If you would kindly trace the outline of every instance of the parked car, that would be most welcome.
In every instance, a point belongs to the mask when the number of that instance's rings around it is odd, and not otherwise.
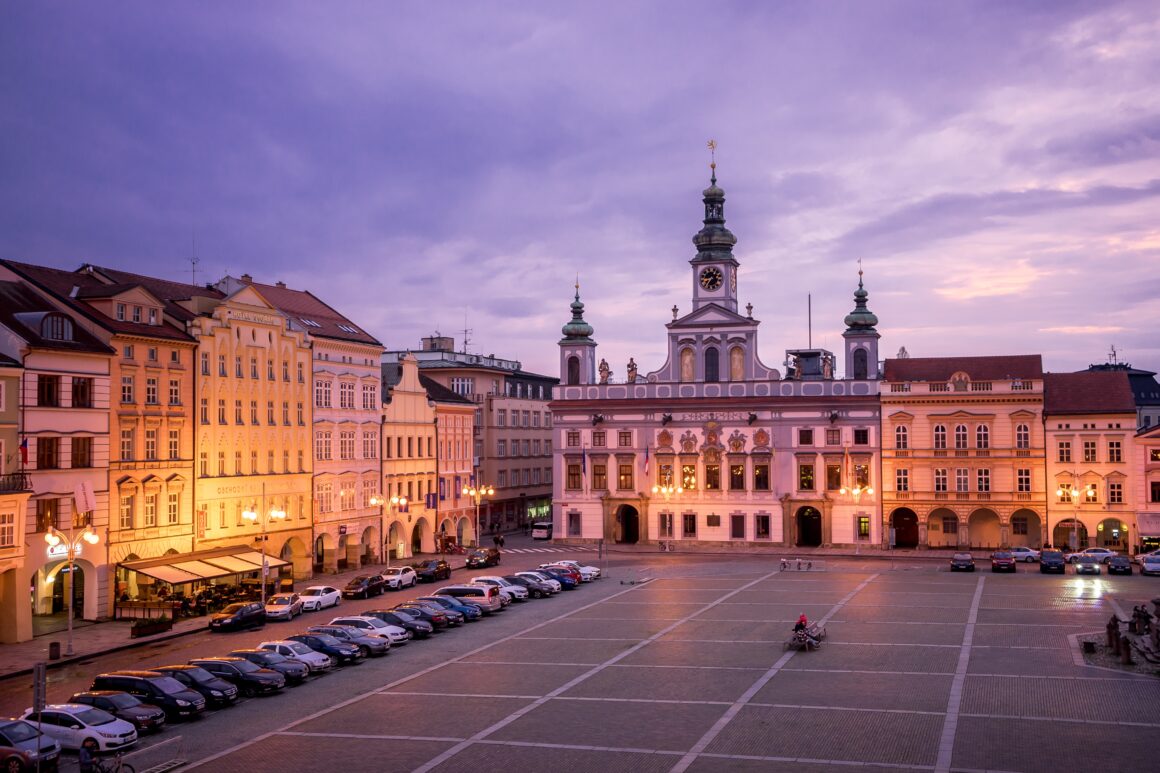
[[[304,633],[306,634],[296,634],[286,638],[291,641],[297,641],[318,652],[329,656],[336,665],[344,665],[361,663],[366,657],[361,649],[353,644],[345,642],[327,634]]]
[[[515,576],[531,580],[540,581],[546,583],[552,588],[554,592],[559,592],[563,590],[563,587],[559,580],[543,572],[527,571],[522,572],[517,572]]]
[[[1106,563],[1112,556],[1117,555],[1117,552],[1106,548],[1093,547],[1077,552],[1073,553],[1068,556],[1068,561],[1073,564],[1079,563],[1082,558],[1087,556],[1094,557],[1102,563]]]
[[[1133,567],[1131,561],[1125,556],[1117,555],[1110,558],[1107,562],[1107,568],[1108,574],[1133,575]]]
[[[1160,558],[1160,549],[1150,551],[1137,554],[1134,559],[1137,563],[1142,565],[1147,557],[1155,557]]]
[[[1040,557],[1040,551],[1024,546],[1016,546],[1008,549],[1011,554],[1015,557],[1017,561],[1022,561],[1026,563],[1032,563],[1038,561]]]
[[[388,624],[398,626],[410,632],[414,638],[427,638],[433,633],[434,627],[428,622],[402,611],[384,609],[363,612],[363,616],[374,617]]]
[[[413,568],[404,566],[406,567],[392,567],[385,570],[382,574],[386,587],[395,590],[399,590],[409,587],[414,587],[418,582],[418,576]]]
[[[364,599],[382,594],[384,589],[384,582],[382,576],[377,575],[359,575],[350,580],[342,591],[343,598],[351,599],[358,598]]]
[[[389,623],[375,616],[361,615],[353,615],[334,618],[330,621],[329,625],[336,625],[349,626],[360,630],[367,634],[387,639],[392,646],[404,646],[414,637],[406,628]]]
[[[305,665],[313,673],[323,673],[331,670],[337,662],[327,654],[313,649],[306,644],[300,641],[286,639],[262,642],[258,645],[258,649],[278,654],[290,661]]]
[[[556,574],[563,572],[573,579],[578,585],[584,582],[583,575],[576,568],[566,564],[557,563],[540,564],[539,571],[550,571]]]
[[[143,702],[134,696],[122,691],[101,690],[76,693],[68,699],[67,703],[88,705],[107,712],[118,718],[134,724],[139,733],[145,730],[160,731],[166,723],[166,713],[157,706]]]
[[[466,559],[466,568],[485,568],[499,565],[501,558],[500,551],[495,548],[477,548],[468,553]]]
[[[954,553],[950,561],[950,571],[975,571],[975,563],[972,554],[965,552]]]
[[[1074,563],[1076,574],[1092,574],[1099,575],[1101,572],[1101,562],[1099,556],[1092,554],[1080,556]]]
[[[418,617],[432,624],[437,632],[462,622],[461,615],[458,622],[453,619],[450,611],[440,606],[433,606],[419,602],[406,602],[391,608],[395,611],[401,611]]]
[[[0,769],[10,773],[22,773],[36,770],[36,763],[32,753],[0,743]],[[52,765],[45,764],[44,769],[58,770],[55,761]]]
[[[584,582],[588,582],[600,578],[602,575],[601,568],[594,566],[581,564],[573,560],[560,560],[553,563],[560,565],[570,566],[579,571]]]
[[[196,658],[190,661],[190,665],[199,666],[214,675],[232,683],[245,695],[251,696],[279,691],[286,686],[286,678],[275,670],[261,667],[242,657],[227,657]]]
[[[304,604],[299,594],[292,593],[277,593],[266,600],[265,613],[268,620],[291,620],[304,612]]]
[[[213,631],[232,631],[247,628],[254,628],[263,627],[266,622],[266,610],[260,602],[239,602],[228,605],[220,612],[212,614],[209,621],[209,629]]]
[[[310,672],[309,666],[305,663],[290,659],[276,652],[258,648],[252,649],[237,649],[228,654],[232,657],[241,657],[262,668],[271,669],[283,675],[288,685],[303,684]]]
[[[471,579],[471,584],[492,584],[499,588],[501,595],[506,595],[514,601],[526,601],[529,597],[528,590],[521,585],[517,585],[506,580],[499,576],[479,576]]]
[[[506,575],[502,578],[512,583],[524,587],[528,592],[531,598],[538,599],[551,596],[555,594],[556,590],[545,581],[512,574],[514,575]]]
[[[1045,549],[1040,554],[1040,565],[1039,569],[1041,573],[1056,572],[1064,574],[1066,564],[1064,554],[1058,550],[1051,550]]]
[[[428,560],[412,564],[412,568],[414,569],[419,580],[425,582],[433,582],[443,579],[450,579],[451,575],[451,567],[447,561],[440,559],[438,560]]]
[[[336,607],[340,605],[342,600],[342,592],[335,588],[330,586],[309,586],[300,595],[303,602],[304,611],[314,611],[331,607]]]
[[[172,677],[190,689],[199,693],[206,699],[208,705],[218,707],[230,706],[238,700],[238,687],[228,681],[222,679],[205,669],[194,665],[182,664],[157,667],[150,669]]]
[[[1141,563],[1140,575],[1160,575],[1160,555],[1151,555],[1145,557]]]
[[[1011,552],[1005,551],[997,551],[992,553],[991,558],[991,570],[993,573],[1003,571],[1014,573],[1017,571],[1015,556]]]
[[[162,708],[170,719],[196,716],[206,709],[206,701],[202,695],[169,676],[151,670],[124,670],[100,674],[93,679],[90,690],[104,690],[125,691],[146,702]]]
[[[38,762],[41,769],[56,770],[61,748],[58,741],[37,729],[36,726],[19,719],[0,719],[0,745],[16,750],[23,756],[26,765],[33,766],[28,770],[36,770]],[[10,753],[4,760],[6,761],[15,755]]]
[[[358,647],[364,656],[371,656],[380,657],[388,654],[391,646],[389,639],[379,636],[370,634],[354,627],[342,625],[317,625],[307,629],[307,633],[328,635],[342,642],[348,643]]]
[[[538,570],[539,573],[544,574],[560,583],[563,590],[575,590],[581,583],[578,573],[574,573],[574,570],[567,570],[561,567],[546,567]]]
[[[138,735],[135,727],[132,723],[119,719],[107,712],[82,704],[47,704],[40,713],[28,708],[21,718],[29,722],[36,723],[44,733],[56,739],[64,749],[78,750],[83,742],[95,740],[101,752],[114,751],[130,747],[137,743]]]
[[[469,602],[479,606],[484,615],[488,615],[502,611],[503,607],[498,589],[493,586],[477,586],[469,585],[451,585],[438,589],[434,595],[449,596],[457,599],[462,602]]]
[[[439,606],[446,610],[458,612],[464,616],[464,622],[480,620],[484,614],[480,607],[465,600],[446,596],[433,595],[416,598],[417,601]]]

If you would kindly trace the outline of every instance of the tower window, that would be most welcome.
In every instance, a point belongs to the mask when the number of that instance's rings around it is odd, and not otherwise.
[[[705,382],[717,382],[720,380],[719,371],[719,350],[714,347],[709,347],[705,349],[704,358],[704,378]]]
[[[573,355],[568,358],[567,363],[567,384],[572,385],[578,385],[580,382],[580,362],[578,357]]]

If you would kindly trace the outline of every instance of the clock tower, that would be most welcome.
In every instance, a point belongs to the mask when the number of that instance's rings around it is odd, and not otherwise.
[[[731,251],[737,239],[725,226],[724,205],[725,200],[724,191],[716,185],[715,162],[712,167],[711,185],[703,191],[704,213],[703,228],[691,239],[699,251],[690,262],[693,270],[693,312],[713,303],[735,314],[738,310],[737,293],[737,275],[738,263]]]

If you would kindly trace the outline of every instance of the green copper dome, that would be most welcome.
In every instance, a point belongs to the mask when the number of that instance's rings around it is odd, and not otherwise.
[[[572,313],[572,319],[562,327],[563,338],[561,342],[592,342],[591,337],[594,331],[593,327],[586,322],[583,318],[584,305],[579,298],[578,284],[574,300],[571,305]]]
[[[854,292],[855,302],[855,309],[845,317],[844,321],[848,328],[846,332],[867,332],[874,331],[878,318],[867,307],[868,292],[864,289],[861,270],[859,270],[859,280],[858,289]]]
[[[694,262],[705,261],[735,260],[732,254],[732,248],[736,243],[736,238],[725,225],[724,206],[725,197],[723,189],[718,187],[714,167],[710,186],[703,191],[703,198],[705,213],[702,229],[691,239],[698,250]]]

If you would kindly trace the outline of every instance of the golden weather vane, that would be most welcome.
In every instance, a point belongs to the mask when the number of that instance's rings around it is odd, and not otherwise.
[[[715,152],[717,145],[716,140],[710,139],[707,144],[707,146],[711,153],[711,169],[715,169]]]

